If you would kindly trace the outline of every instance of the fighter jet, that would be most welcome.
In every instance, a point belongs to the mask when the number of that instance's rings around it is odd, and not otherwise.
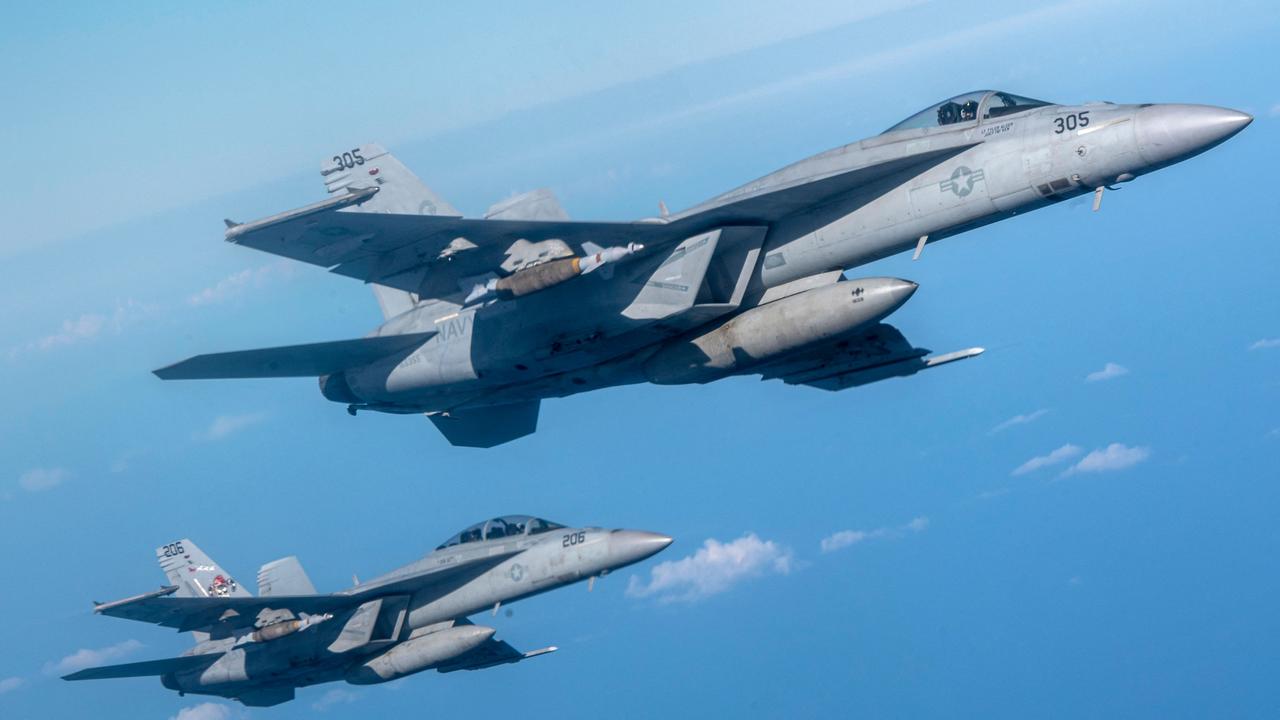
[[[918,259],[928,243],[1091,192],[1096,212],[1106,189],[1204,152],[1242,130],[1253,118],[1235,110],[1200,105],[1095,103],[1060,105],[998,91],[980,91],[951,98],[912,115],[879,135],[814,155],[686,210],[632,222],[571,222],[551,192],[542,189],[499,202],[478,219],[465,219],[377,144],[333,153],[320,167],[330,199],[243,225],[228,221],[227,241],[323,267],[373,285],[386,322],[362,339],[197,356],[155,371],[163,379],[318,376],[323,397],[357,410],[426,414],[454,445],[489,447],[535,432],[540,400],[629,383],[685,384],[747,374],[834,391],[905,375],[982,353],[977,347],[934,356],[884,321],[918,289],[911,281],[884,277],[846,279],[844,271],[908,250]]]
[[[293,700],[298,687],[343,680],[356,685],[383,683],[430,669],[445,673],[514,663],[555,651],[555,646],[524,652],[494,638],[495,628],[473,624],[467,617],[508,603],[584,580],[593,585],[596,578],[654,555],[673,542],[669,536],[643,531],[591,527],[573,528],[538,518],[520,515],[499,517],[467,527],[418,561],[341,592],[319,595],[295,556],[264,564],[256,577],[260,596],[255,597],[187,538],[157,547],[156,556],[170,583],[155,591],[94,607],[95,613],[161,625],[194,634],[196,645],[180,657],[85,669],[65,676],[66,680],[159,676],[164,687],[186,694],[221,696],[252,706],[270,706]]]

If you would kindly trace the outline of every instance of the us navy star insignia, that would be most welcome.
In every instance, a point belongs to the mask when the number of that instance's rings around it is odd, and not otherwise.
[[[977,182],[985,180],[985,173],[983,169],[972,170],[965,166],[959,166],[952,173],[949,179],[940,182],[940,192],[952,192],[958,197],[965,197],[972,192]]]

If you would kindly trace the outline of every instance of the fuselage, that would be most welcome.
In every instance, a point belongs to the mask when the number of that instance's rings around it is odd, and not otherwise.
[[[454,623],[457,619],[600,575],[650,557],[670,544],[671,537],[642,531],[565,527],[533,518],[514,516],[519,521],[520,533],[504,531],[518,524],[510,518],[491,520],[463,531],[420,560],[338,594],[373,598],[326,619],[311,619],[303,629],[264,640],[247,629],[230,636],[202,641],[188,655],[223,653],[209,668],[161,677],[165,686],[182,692],[240,697],[262,688],[297,687],[344,679],[355,684],[388,680],[365,669],[399,646],[420,645],[425,641],[446,643],[440,662],[414,667],[412,673],[439,667],[492,635],[494,629]],[[432,572],[446,568],[463,570],[451,586],[443,588],[432,580]],[[351,640],[362,628],[367,632],[360,643]]]
[[[1192,105],[1124,105],[1110,104],[1006,106],[1005,93],[974,93],[933,107],[883,134],[809,157],[671,218],[672,222],[754,195],[916,157],[924,157],[836,197],[770,224],[750,271],[750,295],[732,312],[741,314],[768,297],[768,291],[824,273],[849,269],[978,227],[1123,182],[1196,155],[1234,135],[1252,119],[1246,114],[1215,107]],[[437,335],[408,356],[397,356],[321,380],[323,393],[332,400],[389,412],[423,412],[566,395],[612,385],[655,380],[644,372],[644,361],[680,334],[698,331],[683,325],[668,335],[601,323],[601,317],[616,316],[631,297],[582,291],[589,277],[524,299],[472,306],[430,301],[389,320],[375,334],[436,331]]]

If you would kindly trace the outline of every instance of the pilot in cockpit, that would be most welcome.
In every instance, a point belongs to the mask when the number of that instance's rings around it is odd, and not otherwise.
[[[937,119],[939,127],[962,122],[976,120],[980,103],[974,99],[969,99],[962,104],[952,101],[945,102],[937,107]]]

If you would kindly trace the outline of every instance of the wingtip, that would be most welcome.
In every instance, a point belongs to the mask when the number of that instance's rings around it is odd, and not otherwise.
[[[152,370],[151,373],[161,380],[166,380],[184,379],[184,377],[179,371],[183,366],[191,360],[191,358],[184,360]]]

